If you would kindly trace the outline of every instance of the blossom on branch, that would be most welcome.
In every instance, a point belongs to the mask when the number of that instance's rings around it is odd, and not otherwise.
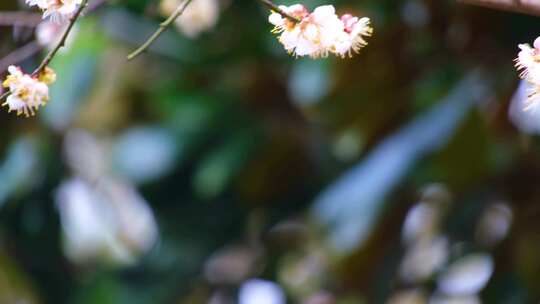
[[[326,57],[331,53],[340,57],[352,56],[354,53],[358,53],[363,47],[367,45],[365,38],[371,36],[373,31],[370,25],[370,19],[366,17],[362,18],[355,17],[349,14],[343,15],[341,18],[336,15],[335,9],[332,5],[328,5],[317,7],[311,14],[302,4],[296,4],[291,6],[280,6],[281,12],[272,12],[269,18],[269,22],[274,25],[273,33],[280,34],[278,38],[288,52],[298,57],[308,56],[312,58],[317,58]],[[284,16],[282,12],[299,20],[298,22]]]
[[[525,110],[528,110],[540,104],[540,36],[534,42],[532,47],[528,44],[519,44],[520,51],[517,58],[515,59],[516,67],[520,72],[519,76],[527,82],[527,101],[525,104]]]
[[[26,0],[26,3],[31,6],[36,6],[43,11],[43,18],[50,18],[51,21],[59,23],[63,23],[73,15],[77,10],[82,3],[82,0]]]
[[[7,106],[9,112],[16,111],[18,115],[24,114],[26,117],[33,116],[40,106],[44,106],[49,99],[49,90],[48,86],[56,81],[56,74],[52,69],[46,68],[36,76],[26,74],[19,68],[11,65],[8,69],[9,74],[3,82],[3,87],[8,88],[10,92],[2,106]]]

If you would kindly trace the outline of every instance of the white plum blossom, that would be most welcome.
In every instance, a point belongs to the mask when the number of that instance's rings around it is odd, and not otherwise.
[[[190,38],[196,38],[202,33],[214,27],[218,20],[219,16],[220,6],[218,0],[193,0],[186,8],[184,12],[174,21],[177,29]],[[163,0],[160,4],[160,10],[163,15],[168,16],[172,14],[181,1],[175,0]]]
[[[14,111],[19,115],[24,114],[26,117],[35,115],[35,111],[46,104],[49,99],[49,90],[48,85],[54,83],[56,79],[56,75],[52,69],[48,68],[44,69],[39,75],[35,76],[23,73],[21,69],[15,66],[10,66],[8,69],[9,74],[3,82],[3,87],[9,88],[9,94],[2,106],[7,106],[9,112]]]
[[[78,8],[82,4],[82,0],[26,0],[26,3],[31,6],[36,6],[43,11],[43,18],[50,18],[50,20],[54,22],[61,23],[67,20]]]
[[[355,53],[359,53],[361,49],[368,44],[364,37],[368,37],[372,35],[373,30],[370,26],[370,19],[366,17],[361,18],[355,17],[349,14],[341,16],[341,20],[344,25],[344,33],[341,33],[337,42],[336,43],[334,52],[339,55],[343,57],[347,55],[351,56]]]
[[[533,48],[528,44],[519,44],[520,51],[517,58],[515,59],[516,67],[520,73],[519,77],[523,79],[528,83],[527,96],[527,101],[524,109],[528,110],[537,106],[540,101],[540,36],[534,41]]]
[[[269,22],[275,26],[272,32],[280,34],[278,38],[288,52],[299,57],[308,56],[312,58],[317,58],[326,57],[331,53],[341,57],[349,56],[360,51],[367,43],[364,38],[370,36],[373,31],[371,27],[369,18],[362,18],[360,19],[349,14],[344,15],[340,18],[336,14],[335,8],[331,5],[318,6],[311,14],[303,5],[297,4],[290,6],[280,6],[279,8],[286,14],[300,20],[297,22],[289,19],[278,12],[273,12],[269,17]]]

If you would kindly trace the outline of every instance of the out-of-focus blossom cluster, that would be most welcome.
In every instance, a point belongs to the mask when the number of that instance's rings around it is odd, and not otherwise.
[[[442,223],[450,203],[449,193],[442,186],[434,185],[426,189],[420,202],[411,209],[407,215],[403,229],[403,238],[405,245],[405,255],[401,263],[400,272],[401,281],[409,288],[396,293],[389,299],[388,303],[428,303],[432,304],[453,303],[482,303],[478,295],[490,280],[494,271],[494,263],[490,254],[485,252],[461,252],[466,243],[451,243],[441,230]],[[481,245],[485,249],[492,248],[505,238],[510,228],[512,220],[512,213],[506,204],[502,203],[489,204],[482,214],[476,226],[475,243]],[[436,289],[431,294],[423,286],[433,278],[436,282]]]
[[[113,175],[109,169],[109,160],[106,147],[90,134],[83,131],[73,131],[66,136],[65,147],[66,161],[75,176],[63,182],[58,189],[56,198],[62,224],[64,239],[64,249],[67,257],[75,263],[84,264],[91,262],[104,262],[116,265],[129,265],[137,261],[138,257],[149,250],[155,242],[158,234],[157,227],[153,213],[148,204],[129,181],[121,179]]]
[[[285,294],[279,285],[272,282],[259,279],[253,279],[247,281],[240,287],[238,299],[238,304],[286,304]]]
[[[186,8],[182,14],[174,21],[177,29],[190,38],[195,38],[204,32],[214,27],[218,20],[220,11],[220,6],[217,0],[193,0]],[[160,4],[160,12],[165,16],[170,16],[182,1],[174,0],[162,0]]]
[[[433,185],[425,190],[421,201],[410,210],[405,220],[403,228],[403,238],[406,250],[400,269],[400,275],[402,280],[407,283],[421,282],[428,279],[436,272],[442,268],[448,259],[449,243],[446,237],[440,233],[440,228],[444,213],[450,200],[450,194],[443,188],[437,185]]]
[[[527,83],[527,101],[524,108],[526,110],[535,110],[540,101],[540,36],[534,42],[532,47],[528,44],[519,44],[520,51],[517,58],[515,60],[517,69],[520,71],[520,78],[524,79]]]
[[[56,74],[52,69],[48,68],[43,69],[39,74],[34,76],[29,74],[25,74],[19,67],[11,66],[8,69],[9,74],[3,82],[3,88],[9,88],[9,94],[2,106],[7,106],[9,112],[14,111],[19,115],[23,114],[26,116],[33,116],[38,109],[46,104],[49,99],[49,88],[48,86],[56,81]]]
[[[43,11],[43,18],[50,18],[50,20],[55,22],[60,23],[65,21],[71,17],[82,3],[82,0],[26,0],[26,3],[31,6],[35,6]]]
[[[314,58],[326,57],[331,53],[341,57],[351,56],[355,53],[358,53],[363,47],[367,45],[365,38],[372,35],[373,30],[370,24],[370,19],[366,17],[362,18],[355,17],[349,14],[337,17],[335,9],[332,5],[319,6],[311,14],[304,5],[298,4],[290,6],[280,6],[279,8],[285,13],[299,20],[295,21],[282,15],[278,12],[273,12],[269,17],[269,22],[275,26],[273,32],[279,34],[279,40],[288,52],[299,57],[308,56]]]

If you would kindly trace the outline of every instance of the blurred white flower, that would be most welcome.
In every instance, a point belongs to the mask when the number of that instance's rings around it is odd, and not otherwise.
[[[103,180],[97,185],[91,185],[81,179],[75,178],[61,184],[57,192],[56,199],[60,215],[64,236],[64,247],[67,257],[75,263],[84,263],[102,260],[116,264],[127,265],[134,263],[139,255],[149,250],[157,238],[157,227],[152,212],[142,197],[131,186],[112,180]]]
[[[445,264],[448,258],[448,241],[445,237],[439,236],[440,237],[421,239],[413,244],[407,249],[406,254],[402,262],[400,269],[400,276],[405,282],[410,283],[420,282],[429,278]]]
[[[257,251],[246,246],[232,246],[221,249],[213,254],[206,262],[204,266],[204,276],[210,283],[220,285],[237,284],[246,279],[255,269],[258,256]]]
[[[494,246],[505,238],[509,234],[513,219],[513,215],[512,211],[508,205],[504,203],[497,203],[489,206],[485,211],[479,221],[476,231],[476,238],[478,242],[488,246]]]
[[[9,88],[10,93],[2,106],[7,106],[9,112],[14,111],[19,115],[23,114],[26,116],[33,116],[38,109],[46,104],[49,99],[49,90],[48,85],[53,83],[56,79],[56,75],[52,69],[48,68],[44,69],[43,72],[36,76],[23,73],[19,67],[11,66],[8,69],[9,74],[3,82],[3,87]]]
[[[97,139],[86,131],[74,129],[69,131],[65,137],[63,145],[64,155],[64,160],[76,176],[82,177],[84,179],[90,181],[97,181],[99,178],[108,174],[110,164],[108,154],[105,145],[97,140]]]
[[[357,53],[367,44],[364,37],[371,36],[372,32],[369,18],[358,18],[348,14],[344,15],[340,18],[336,15],[335,8],[331,5],[318,6],[311,14],[303,5],[297,4],[288,7],[283,5],[279,7],[282,11],[293,17],[297,18],[299,22],[292,21],[277,12],[273,12],[269,17],[269,22],[275,26],[273,32],[279,34],[279,40],[288,52],[300,57],[307,56],[314,58],[326,57],[331,53],[343,57]]]
[[[405,219],[402,232],[402,238],[408,245],[415,242],[422,238],[428,238],[434,235],[437,231],[439,227],[440,211],[435,204],[428,202],[420,202],[410,209]]]
[[[83,261],[94,257],[101,254],[102,251],[112,251],[111,255],[122,256],[127,255],[121,246],[118,246],[115,240],[114,221],[111,217],[112,212],[104,211],[110,207],[88,184],[79,179],[73,179],[62,184],[58,190],[57,197],[57,203],[59,208],[65,239],[65,247],[68,257],[76,261]]]
[[[104,179],[101,183],[100,188],[114,209],[118,226],[118,236],[126,247],[132,252],[136,254],[148,251],[154,244],[158,237],[157,225],[152,211],[147,202],[137,191],[131,184],[119,180],[109,179]]]
[[[191,38],[195,38],[204,32],[214,27],[218,20],[220,11],[219,2],[216,0],[192,0],[183,13],[176,19],[175,23],[178,29],[187,36]],[[177,0],[162,0],[160,6],[161,13],[166,16],[170,16],[181,2]]]
[[[240,287],[239,294],[239,304],[285,304],[286,302],[285,294],[280,286],[272,282],[258,279],[252,279],[247,281]]]
[[[429,300],[429,304],[480,304],[481,302],[478,296],[474,295],[466,296],[449,296],[443,295],[439,293],[435,293]]]
[[[437,280],[438,289],[446,295],[459,296],[473,295],[481,291],[486,285],[492,276],[494,269],[494,265],[491,256],[484,254],[470,254],[470,255],[463,257],[451,264],[448,268]]]
[[[44,47],[51,49],[55,47],[59,42],[62,36],[68,25],[64,23],[60,24],[55,22],[45,20],[40,23],[36,28],[36,39],[39,44]],[[63,47],[58,52],[66,52],[72,45],[79,27],[75,24],[67,38]]]
[[[50,18],[51,21],[59,23],[65,22],[78,8],[81,4],[83,0],[26,0],[26,3],[31,6],[36,6],[43,11],[43,18]]]

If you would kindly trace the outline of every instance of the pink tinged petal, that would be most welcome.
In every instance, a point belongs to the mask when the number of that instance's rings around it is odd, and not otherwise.
[[[351,33],[353,29],[353,28],[358,22],[358,18],[353,16],[349,14],[346,14],[341,17],[341,21],[343,22],[344,26],[346,32]]]
[[[534,44],[533,44],[535,49],[540,51],[540,37],[539,37],[535,39]]]
[[[280,8],[289,14],[299,18],[303,18],[309,15],[309,12],[305,6],[300,4],[296,4],[286,8],[288,7],[283,7],[281,6]]]

